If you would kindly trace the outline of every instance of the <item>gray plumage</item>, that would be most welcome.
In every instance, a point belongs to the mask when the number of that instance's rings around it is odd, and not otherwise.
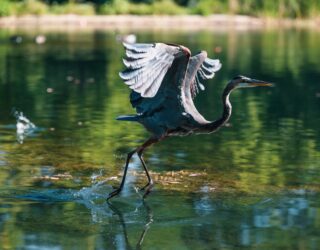
[[[234,89],[259,86],[270,86],[271,84],[263,81],[252,79],[242,76],[238,76],[232,79],[227,85],[222,95],[223,109],[222,116],[218,119],[212,122],[207,120],[199,113],[194,104],[193,100],[200,90],[204,90],[203,81],[213,78],[216,72],[221,68],[221,62],[217,59],[211,59],[207,57],[207,53],[203,51],[191,57],[191,53],[189,49],[183,46],[179,45],[159,43],[149,44],[131,44],[123,43],[126,50],[126,58],[122,60],[127,68],[119,74],[124,81],[132,90],[130,97],[130,101],[132,105],[137,111],[137,115],[123,115],[116,118],[119,120],[140,122],[152,135],[145,143],[128,154],[123,177],[119,188],[109,194],[108,199],[120,193],[124,185],[126,175],[130,159],[134,153],[137,153],[148,178],[148,184],[142,189],[146,189],[144,196],[148,195],[153,186],[153,182],[150,176],[147,168],[142,156],[144,150],[151,145],[170,136],[181,136],[204,133],[210,133],[214,132],[225,124],[230,119],[232,107],[228,97]]]
[[[138,114],[134,116],[121,116],[116,119],[120,120],[137,121],[144,125],[146,129],[159,138],[173,134],[177,134],[177,129],[180,129],[183,136],[185,129],[190,134],[190,128],[197,129],[197,125],[208,123],[197,110],[194,105],[192,100],[197,94],[201,90],[205,89],[201,81],[213,78],[216,71],[222,67],[220,61],[207,58],[207,52],[201,52],[191,58],[189,51],[179,46],[160,43],[154,44],[124,44],[127,58],[124,59],[124,63],[127,69],[119,74],[126,84],[133,90],[130,96],[130,100],[132,105],[136,110]]]

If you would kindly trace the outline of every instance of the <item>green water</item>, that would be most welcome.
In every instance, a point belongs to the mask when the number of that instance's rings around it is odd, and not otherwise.
[[[220,94],[228,80],[239,74],[277,83],[275,88],[240,89],[232,93],[233,115],[228,125],[215,134],[168,139],[146,151],[146,160],[156,183],[154,191],[144,203],[135,188],[147,182],[137,158],[132,160],[126,189],[120,197],[113,200],[110,207],[105,201],[105,197],[120,180],[126,153],[142,143],[149,136],[140,125],[116,121],[115,116],[134,113],[128,101],[129,90],[117,76],[123,66],[121,61],[124,51],[114,32],[95,31],[67,32],[44,32],[48,41],[40,46],[33,42],[36,31],[12,31],[0,30],[0,249],[234,249],[319,249],[320,243],[320,81],[320,31],[311,30],[230,31],[185,33],[169,32],[137,32],[139,42],[161,41],[184,44],[193,51],[207,50],[210,57],[219,58],[223,66],[214,79],[205,83],[206,91],[197,96],[196,106],[207,119],[212,120],[221,114]],[[23,112],[38,128],[20,143],[18,143],[13,108]],[[22,44],[12,44],[8,38],[19,33],[23,38]]]

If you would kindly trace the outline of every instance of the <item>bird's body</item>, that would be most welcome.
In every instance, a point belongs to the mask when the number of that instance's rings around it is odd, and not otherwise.
[[[183,46],[178,45],[158,43],[152,44],[128,44],[124,43],[126,50],[126,59],[123,59],[127,69],[119,74],[124,81],[132,90],[130,97],[130,101],[132,105],[137,111],[137,115],[130,115],[118,116],[118,120],[132,121],[141,123],[152,135],[144,144],[128,154],[123,178],[120,187],[109,195],[110,198],[118,194],[122,189],[124,184],[128,166],[130,159],[134,153],[137,153],[145,170],[148,180],[145,196],[151,191],[153,184],[142,156],[144,149],[157,142],[169,136],[184,136],[193,134],[208,133],[214,132],[225,124],[231,116],[231,105],[229,100],[229,96],[232,90],[242,87],[265,86],[271,86],[268,83],[241,76],[235,77],[226,87],[223,93],[222,98],[224,109],[220,118],[212,122],[207,120],[199,113],[194,104],[193,100],[199,91],[205,89],[200,81],[213,78],[214,75],[221,67],[220,61],[207,58],[207,54],[204,50],[192,57],[190,50]]]
[[[197,93],[192,93],[192,91],[198,91],[190,89],[190,85],[199,83],[190,82],[195,80],[195,74],[203,62],[206,58],[206,52],[202,52],[192,57],[189,50],[183,47],[183,55],[173,60],[171,66],[167,71],[156,93],[153,97],[144,97],[139,93],[134,90],[131,94],[130,99],[132,106],[136,108],[138,114],[133,116],[120,116],[118,120],[125,120],[136,121],[140,123],[150,132],[156,137],[161,138],[174,135],[188,135],[196,132],[200,129],[202,125],[209,123],[197,110],[193,102],[192,97]],[[220,69],[220,61],[214,60],[215,68],[212,66],[212,73]],[[195,88],[199,88],[197,85]]]

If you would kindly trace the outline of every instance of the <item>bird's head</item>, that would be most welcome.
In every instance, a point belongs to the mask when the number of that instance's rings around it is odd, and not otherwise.
[[[269,86],[269,87],[273,86],[273,84],[269,82],[259,80],[239,75],[239,76],[234,77],[229,84],[230,84],[232,89],[239,88],[260,87],[261,86]]]

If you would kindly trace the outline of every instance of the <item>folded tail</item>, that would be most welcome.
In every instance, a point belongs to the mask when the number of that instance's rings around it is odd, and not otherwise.
[[[116,120],[129,121],[138,121],[138,117],[135,115],[120,115],[122,116],[118,116],[116,119]]]

